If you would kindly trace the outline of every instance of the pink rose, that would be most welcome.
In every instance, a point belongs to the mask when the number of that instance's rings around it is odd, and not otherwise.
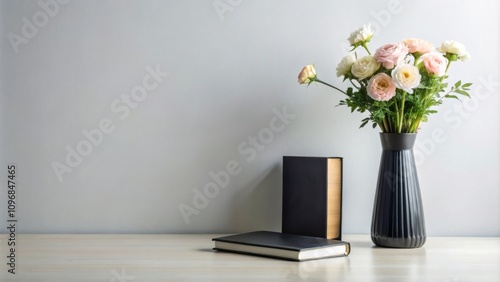
[[[416,53],[425,54],[429,52],[434,48],[432,44],[430,42],[423,40],[414,38],[404,39],[403,43],[408,47],[409,53]]]
[[[371,78],[368,82],[367,91],[369,96],[373,99],[379,101],[386,101],[390,99],[395,96],[396,90],[396,86],[390,76],[384,73],[379,73]]]
[[[400,43],[387,44],[377,49],[374,56],[376,61],[380,63],[387,69],[394,69],[395,65],[400,64],[408,53],[408,48],[404,43],[398,42]]]
[[[443,55],[439,53],[432,52],[422,55],[421,58],[420,58],[427,72],[431,75],[439,76],[443,76],[445,74],[447,65],[448,63],[448,59],[443,56]]]

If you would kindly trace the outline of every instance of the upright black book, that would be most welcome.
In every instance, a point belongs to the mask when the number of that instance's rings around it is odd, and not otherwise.
[[[342,195],[342,158],[338,157],[305,157],[283,156],[283,191],[282,214],[282,232],[286,233],[326,238],[329,239],[341,240]]]

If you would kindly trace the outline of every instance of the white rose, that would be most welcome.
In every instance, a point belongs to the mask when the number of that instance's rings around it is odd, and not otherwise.
[[[401,89],[411,94],[413,93],[413,89],[419,85],[421,80],[421,76],[417,67],[409,64],[402,64],[397,66],[392,70],[391,75],[394,82],[397,88]]]
[[[462,60],[460,61],[466,62],[470,60],[470,54],[466,51],[465,46],[461,43],[454,41],[446,41],[441,44],[441,45],[437,50],[442,53],[447,54],[451,54],[456,55],[455,59],[450,59],[453,61],[457,59]],[[447,56],[449,59],[451,58]]]
[[[355,54],[351,53],[350,52],[347,56],[343,57],[341,61],[339,63],[336,69],[337,73],[336,72],[337,77],[341,77],[341,76],[345,75],[351,71],[351,69],[352,65],[356,62],[356,58]]]
[[[371,76],[372,75],[380,68],[380,63],[376,62],[376,61],[372,55],[367,55],[354,63],[351,68],[351,73],[356,77],[361,80]]]
[[[353,46],[361,42],[368,42],[373,36],[374,31],[373,30],[370,23],[367,25],[363,25],[363,27],[359,28],[350,34],[348,40],[352,47]]]
[[[446,41],[442,43],[440,47],[437,48],[438,51],[444,53],[448,53],[455,54],[459,56],[465,53],[465,46],[462,44],[458,42],[454,41]]]

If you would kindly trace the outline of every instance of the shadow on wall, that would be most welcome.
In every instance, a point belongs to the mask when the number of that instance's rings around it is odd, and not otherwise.
[[[279,164],[276,164],[264,172],[261,176],[257,178],[246,188],[234,196],[235,210],[231,225],[235,232],[244,232],[262,230],[276,231],[281,232],[282,182],[282,172]]]

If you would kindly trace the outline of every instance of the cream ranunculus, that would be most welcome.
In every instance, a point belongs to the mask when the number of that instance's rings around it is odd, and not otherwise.
[[[402,64],[397,66],[392,70],[391,75],[394,82],[397,88],[401,89],[411,94],[413,93],[413,88],[416,88],[420,84],[421,76],[417,67],[407,64]]]
[[[371,76],[372,75],[380,68],[380,63],[376,62],[376,61],[372,55],[368,55],[358,60],[352,65],[351,69],[351,73],[356,77],[361,80]]]
[[[299,84],[310,84],[316,77],[316,73],[315,69],[313,65],[306,65],[301,71],[298,76],[298,80]]]
[[[353,32],[350,35],[348,39],[349,43],[353,46],[358,45],[364,42],[365,43],[369,42],[370,40],[373,36],[374,32],[370,24],[366,25],[364,25]]]
[[[445,54],[445,55],[449,54],[456,55],[456,57],[452,57],[446,56],[452,60],[453,61],[457,59],[457,58],[465,62],[470,60],[470,54],[466,51],[465,46],[461,43],[454,41],[444,41],[441,45],[441,46],[437,48],[438,51]]]
[[[349,73],[350,73],[352,65],[356,62],[356,58],[355,54],[351,53],[349,53],[349,54],[342,58],[342,59],[339,63],[336,69],[337,72],[336,73],[337,77],[340,77]]]

